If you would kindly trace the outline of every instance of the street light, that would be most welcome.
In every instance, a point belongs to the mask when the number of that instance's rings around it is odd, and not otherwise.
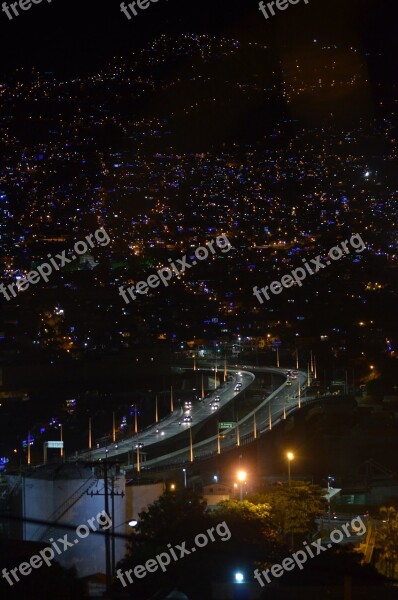
[[[245,471],[241,470],[237,472],[237,478],[240,484],[240,501],[244,500],[243,499],[243,484],[246,480],[247,473]]]
[[[239,584],[243,583],[244,581],[244,575],[240,572],[236,572],[235,575],[235,582]]]
[[[290,486],[291,482],[291,461],[294,460],[294,455],[293,453],[289,451],[286,456],[287,456],[288,464],[288,483]]]
[[[332,476],[328,476],[327,480],[328,492],[328,529],[330,534],[331,528],[331,489],[333,489],[332,483],[334,483],[334,479]]]

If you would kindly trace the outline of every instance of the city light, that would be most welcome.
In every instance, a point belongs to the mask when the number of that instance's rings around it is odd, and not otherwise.
[[[243,482],[246,480],[246,476],[247,476],[246,472],[242,470],[240,470],[239,472],[238,470],[237,477],[238,481]]]
[[[239,470],[237,473],[237,478],[239,482],[240,496],[240,500],[242,503],[243,499],[243,485],[246,481],[247,474],[246,471],[242,470]]]
[[[294,460],[294,455],[290,450],[286,455],[288,462],[288,483],[290,486],[291,482],[291,461]]]

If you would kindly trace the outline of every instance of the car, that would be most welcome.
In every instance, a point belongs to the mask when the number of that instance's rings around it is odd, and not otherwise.
[[[140,442],[141,443],[137,443],[135,446],[135,449],[140,449],[144,447],[144,443]]]
[[[234,388],[234,391],[237,392],[241,390],[241,385],[237,384],[236,384]]]
[[[289,379],[286,383],[287,386],[292,386],[292,383]]]
[[[211,406],[211,408],[213,411],[218,409],[218,404],[216,403],[212,403]]]
[[[221,401],[220,395],[219,397],[218,395],[214,398],[214,402],[215,402],[217,403]]]
[[[192,402],[190,401],[185,401],[184,405],[185,405],[186,408],[188,408],[192,407]]]
[[[192,422],[192,416],[190,415],[185,415],[183,419],[183,420],[185,423]]]

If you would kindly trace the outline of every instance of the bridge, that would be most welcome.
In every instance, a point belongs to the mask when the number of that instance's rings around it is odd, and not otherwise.
[[[227,367],[228,379],[201,401],[193,402],[191,407],[179,406],[165,418],[129,437],[79,454],[73,460],[92,461],[128,455],[134,456],[133,463],[127,466],[138,470],[177,465],[213,456],[222,452],[250,443],[259,436],[264,434],[305,404],[314,400],[306,394],[309,377],[304,371],[289,369],[296,376],[287,376],[289,370],[275,367],[244,366],[240,368],[234,367]],[[262,397],[257,407],[233,422],[223,424],[218,428],[215,423],[214,434],[194,444],[192,432],[208,421],[214,421],[234,399],[238,403],[244,392],[254,383],[256,376],[264,373],[280,376],[282,384],[266,397]],[[176,444],[179,448],[165,454],[158,450],[166,446],[166,441]],[[144,451],[146,456],[153,455],[148,460],[142,461]],[[183,366],[180,371],[191,371]]]

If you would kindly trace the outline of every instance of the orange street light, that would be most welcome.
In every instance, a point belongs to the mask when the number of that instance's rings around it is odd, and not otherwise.
[[[291,461],[294,460],[294,454],[290,451],[286,454],[288,461],[288,483],[290,486],[291,482]]]
[[[237,478],[239,482],[240,486],[240,501],[244,500],[243,499],[243,484],[246,480],[247,475],[246,471],[240,470],[237,473]]]

